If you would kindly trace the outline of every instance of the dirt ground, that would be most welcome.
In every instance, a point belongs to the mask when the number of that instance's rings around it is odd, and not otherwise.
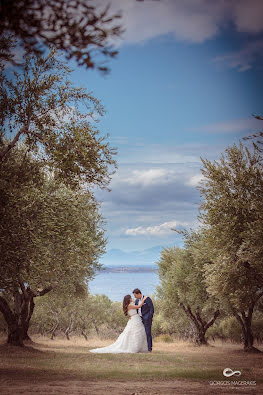
[[[118,357],[111,359],[100,359],[88,353],[87,347],[104,345],[105,341],[90,340],[90,344],[78,339],[67,342],[63,340],[52,341],[44,339],[36,339],[40,341],[34,348],[28,347],[23,350],[13,348],[0,343],[0,395],[34,395],[94,395],[106,395],[110,394],[123,395],[161,395],[180,394],[184,395],[193,394],[201,395],[214,394],[263,395],[262,364],[262,354],[250,355],[244,355],[238,346],[226,344],[217,344],[208,348],[197,349],[189,344],[177,342],[172,344],[156,343],[154,353],[150,356],[145,355],[143,360],[136,356]],[[197,372],[205,366],[209,368],[230,366],[242,369],[242,377],[253,377],[258,380],[255,385],[244,381],[240,378],[236,378],[236,384],[231,383],[234,378],[230,379],[222,376],[219,381],[204,379],[200,380],[193,375],[189,378],[170,378],[158,377],[158,373],[150,378],[135,378],[125,379],[130,372],[136,372],[137,363],[149,364],[152,368],[158,367],[160,375],[166,368],[166,363],[174,368],[183,364],[186,371],[194,366],[198,367]],[[114,363],[118,365],[120,371],[126,373],[110,378],[88,376],[88,372],[95,370],[99,372],[101,367],[111,367]],[[167,362],[172,355],[172,362]],[[65,367],[71,369],[65,372]],[[52,362],[52,356],[56,358]],[[248,374],[246,369],[250,369]]]
[[[74,381],[70,380],[58,381],[48,381],[45,383],[28,383],[25,376],[25,380],[10,380],[0,379],[0,393],[4,395],[25,394],[37,394],[42,395],[47,394],[54,395],[58,394],[69,395],[73,395],[77,394],[82,395],[86,394],[93,395],[119,394],[122,395],[152,395],[181,394],[186,395],[195,394],[199,395],[216,394],[245,394],[256,394],[258,395],[263,394],[263,385],[256,385],[255,387],[233,386],[228,388],[211,385],[207,382],[205,383],[196,381],[184,380],[177,380],[161,381],[155,380],[139,381],[106,381],[102,380],[98,381],[82,381],[78,380]]]

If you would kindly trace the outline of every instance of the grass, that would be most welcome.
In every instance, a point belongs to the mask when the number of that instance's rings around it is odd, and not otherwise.
[[[0,371],[5,383],[33,383],[40,386],[48,381],[53,387],[57,382],[97,380],[118,381],[132,380],[138,382],[142,380],[154,380],[160,382],[172,380],[182,380],[206,382],[210,380],[237,380],[237,377],[225,378],[222,374],[224,367],[242,371],[242,380],[250,381],[257,380],[257,386],[263,384],[263,354],[248,354],[243,352],[241,345],[236,345],[218,342],[208,346],[198,347],[186,342],[178,341],[171,343],[158,341],[154,343],[154,351],[150,354],[97,354],[89,353],[89,349],[106,345],[112,341],[102,341],[97,338],[87,341],[77,338],[68,341],[60,339],[52,341],[43,337],[33,337],[35,343],[22,348],[1,344],[0,349],[1,356],[0,365]]]
[[[205,380],[222,380],[222,370],[227,367],[238,370],[242,370],[242,380],[261,380],[263,369],[261,369],[263,358],[261,354],[247,354],[243,352],[240,345],[224,344],[216,343],[212,346],[197,347],[187,342],[178,341],[173,343],[159,342],[154,345],[154,352],[150,354],[93,354],[88,352],[90,348],[103,346],[111,342],[92,339],[87,342],[80,339],[74,339],[70,341],[60,340],[52,341],[46,338],[34,338],[36,343],[32,346],[28,346],[23,349],[5,345],[1,346],[1,359],[0,368],[9,371],[10,375],[14,370],[17,374],[25,371],[33,377],[44,377],[48,374],[50,378],[60,378],[64,376],[81,379],[122,379],[126,377],[130,379],[148,379],[152,378],[167,379],[181,378]]]

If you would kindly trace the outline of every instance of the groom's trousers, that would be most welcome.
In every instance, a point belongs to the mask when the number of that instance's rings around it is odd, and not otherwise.
[[[152,351],[152,339],[151,330],[152,324],[152,320],[144,320],[143,318],[143,323],[144,325],[147,338],[147,343],[149,352],[150,351]]]

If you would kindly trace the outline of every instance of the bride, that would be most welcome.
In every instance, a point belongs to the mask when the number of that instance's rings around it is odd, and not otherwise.
[[[108,346],[94,349],[90,350],[90,352],[95,353],[132,353],[147,352],[148,350],[145,328],[143,324],[140,316],[136,310],[142,306],[147,296],[143,298],[143,299],[139,305],[135,305],[130,295],[126,295],[123,300],[123,309],[124,315],[129,316],[129,320],[125,328],[114,343]]]

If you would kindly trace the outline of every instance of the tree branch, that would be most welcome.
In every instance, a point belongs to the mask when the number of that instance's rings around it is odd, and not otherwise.
[[[246,331],[245,326],[243,321],[242,319],[235,309],[236,308],[231,307],[231,309],[233,313],[233,314],[240,324],[242,328],[244,334]]]
[[[190,307],[191,306],[187,305],[187,309],[182,302],[181,304],[180,302],[180,305],[183,309],[185,312],[194,323],[198,329],[198,330],[200,329],[200,325],[198,321],[192,312]]]
[[[63,275],[62,273],[59,277],[54,283],[40,291],[32,291],[33,297],[42,296],[54,289],[58,284],[63,277]]]
[[[220,311],[218,310],[216,311],[215,311],[213,316],[210,321],[206,324],[204,330],[205,328],[205,332],[210,326],[212,326],[216,319],[220,314]]]
[[[33,297],[34,299],[32,292],[31,295],[29,303],[29,309],[28,314],[26,319],[27,323],[29,323],[33,314],[35,305],[34,301]]]
[[[197,319],[200,323],[202,327],[205,327],[207,323],[206,322],[206,321],[201,318],[200,309],[200,308],[198,305],[196,312],[196,317]]]
[[[29,126],[29,122],[28,124],[22,127],[18,132],[14,138],[0,153],[0,160],[2,160],[7,153],[15,146],[21,135],[25,133],[28,130]]]
[[[27,291],[24,285],[24,282],[23,281],[19,279],[19,284],[25,299],[28,299],[28,296]]]

